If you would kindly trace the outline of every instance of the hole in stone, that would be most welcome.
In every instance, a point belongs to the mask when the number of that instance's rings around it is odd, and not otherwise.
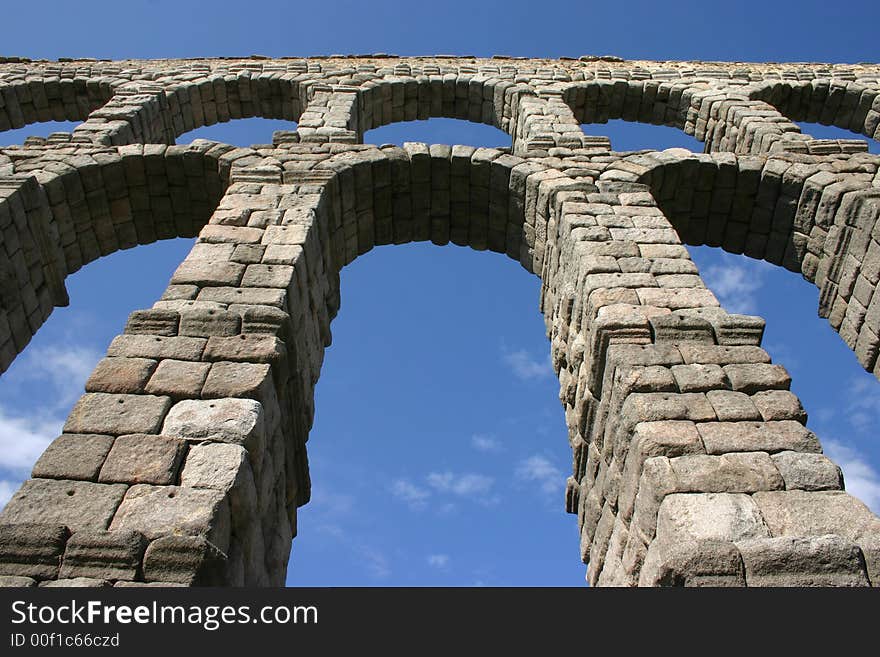
[[[602,124],[581,124],[582,129],[586,135],[597,136],[606,136],[610,138],[612,150],[622,152],[645,150],[663,150],[671,148],[682,148],[695,152],[703,152],[704,148],[703,143],[679,128],[661,125],[625,121],[621,119],[614,119]]]
[[[156,342],[161,342],[162,340],[161,338],[157,337],[155,339]]]
[[[122,399],[118,399],[117,402],[119,404],[123,404],[124,402],[124,400]]]
[[[168,498],[173,498],[175,497],[175,493],[174,492],[170,492],[169,494],[168,492]]]
[[[240,334],[240,339],[242,340],[246,340],[246,335],[242,334],[241,336]]]
[[[432,119],[394,123],[367,131],[364,136],[364,144],[394,144],[400,146],[405,142],[423,142],[429,144],[458,144],[479,147],[501,148],[511,146],[511,136],[494,126],[458,119],[446,118],[430,118]]]
[[[67,496],[73,496],[75,493],[75,491],[73,490],[67,490],[66,492]]]
[[[214,310],[210,309],[207,312],[208,315],[212,315],[214,314]]]

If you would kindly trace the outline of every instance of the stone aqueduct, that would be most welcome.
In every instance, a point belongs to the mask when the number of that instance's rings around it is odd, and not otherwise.
[[[763,320],[725,312],[705,286],[682,244],[718,246],[783,266],[813,282],[821,292],[819,310],[867,369],[880,374],[880,157],[867,153],[866,141],[812,139],[792,121],[820,122],[880,139],[880,65],[624,62],[613,58],[547,60],[365,56],[312,59],[221,59],[182,61],[4,61],[0,66],[0,131],[48,120],[82,120],[77,129],[0,150],[0,364],[5,370],[56,306],[66,304],[65,277],[101,255],[174,236],[199,237],[154,307],[134,312],[93,373],[64,427],[0,516],[0,579],[8,585],[283,585],[298,508],[310,499],[306,443],[313,416],[313,392],[339,303],[339,269],[376,245],[428,240],[505,253],[542,280],[541,299],[574,460],[564,504],[580,525],[580,549],[593,585],[880,585],[880,519],[844,491],[840,469],[824,455],[786,373],[761,347]],[[362,144],[364,132],[381,124],[448,116],[497,126],[512,136],[510,149],[410,143],[400,147]],[[606,137],[586,136],[580,126],[614,118],[674,126],[706,143],[706,155],[679,150],[615,153]],[[272,144],[244,148],[204,141],[175,146],[175,138],[196,127],[251,116],[290,119],[298,130],[275,133]]]

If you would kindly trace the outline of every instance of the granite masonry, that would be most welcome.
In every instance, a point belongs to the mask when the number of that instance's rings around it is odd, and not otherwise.
[[[880,586],[880,519],[845,491],[840,469],[823,454],[785,370],[761,348],[763,320],[726,312],[705,285],[683,244],[714,246],[780,265],[814,283],[820,290],[819,310],[868,370],[880,375],[880,161],[861,139],[813,139],[792,121],[832,124],[871,139],[880,139],[880,65],[770,64],[623,61],[613,57],[548,60],[456,57],[406,58],[377,55],[304,59],[221,59],[160,61],[0,60],[0,131],[48,120],[82,121],[74,130],[0,149],[0,366],[4,371],[56,306],[66,305],[65,276],[103,255],[162,238],[199,237],[154,306],[134,312],[87,382],[63,429],[0,515],[0,583],[24,586],[283,585],[299,508],[310,500],[306,444],[314,413],[313,392],[339,303],[339,271],[375,245],[430,241],[504,253],[542,280],[541,298],[573,459],[564,505],[580,527],[580,551],[591,585]],[[363,144],[363,134],[376,126],[431,117],[450,117],[493,125],[511,135],[509,149],[415,143],[398,146]],[[704,155],[682,150],[621,152],[580,127],[616,118],[675,127],[705,143]],[[176,146],[175,138],[197,127],[251,116],[295,120],[298,129],[274,133],[273,143],[243,148],[205,141]]]

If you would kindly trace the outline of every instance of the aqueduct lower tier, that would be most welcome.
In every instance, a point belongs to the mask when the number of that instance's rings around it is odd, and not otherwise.
[[[791,119],[837,125],[873,139],[880,137],[880,66],[626,62],[607,57],[572,60],[352,57],[341,59],[0,62],[0,131],[52,119],[82,120],[75,130],[0,150],[0,366],[5,369],[56,306],[67,304],[64,278],[90,261],[119,249],[176,236],[199,236],[154,307],[134,312],[93,373],[63,428],[0,516],[0,581],[12,585],[283,585],[298,507],[310,500],[306,443],[313,416],[313,392],[339,301],[339,269],[376,245],[425,240],[505,253],[542,280],[541,299],[574,460],[564,504],[577,518],[589,582],[598,585],[879,585],[880,519],[844,491],[840,469],[824,456],[786,373],[761,347],[762,319],[726,313],[705,286],[682,243],[715,245],[797,271],[821,290],[820,310],[867,370],[880,371],[880,161],[862,140],[819,140],[803,134]],[[511,134],[510,149],[406,143],[405,147],[362,145],[364,131],[387,123],[441,116],[488,123]],[[615,152],[606,138],[585,135],[580,126],[613,118],[674,126],[706,143],[706,155],[682,150]],[[276,133],[272,144],[243,148],[203,141],[174,146],[176,137],[198,126],[250,116],[297,120],[298,130]]]

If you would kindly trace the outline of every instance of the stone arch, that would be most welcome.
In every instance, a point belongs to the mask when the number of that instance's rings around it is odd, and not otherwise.
[[[84,121],[93,112],[106,104],[113,95],[115,83],[110,78],[56,77],[51,78],[23,76],[20,80],[10,80],[0,84],[0,131],[24,127],[33,123],[51,121]]]
[[[93,260],[115,251],[174,237],[193,237],[206,222],[228,184],[228,174],[220,168],[219,156],[231,147],[217,149],[215,144],[205,142],[188,147],[126,147],[113,151],[54,158],[50,170],[31,177],[26,171],[0,180],[0,215],[7,226],[2,235],[5,257],[2,262],[3,297],[1,325],[5,325],[0,370],[5,370],[50,314],[54,306],[68,305],[64,279]]]
[[[880,140],[880,90],[868,83],[846,78],[818,78],[810,80],[770,80],[755,85],[749,97],[767,102],[792,120],[835,126],[875,140]]]
[[[699,79],[674,78],[670,79],[619,80],[599,79],[567,86],[562,96],[581,124],[603,123],[615,119],[676,128],[704,143],[706,152],[760,153],[775,150],[791,150],[790,140],[801,143],[810,137],[800,135],[800,128],[762,99],[746,95],[738,88]]]
[[[478,74],[440,74],[439,69],[435,75],[388,77],[367,82],[358,88],[358,112],[360,133],[392,123],[433,118],[451,118],[486,124],[500,129],[514,136],[518,102],[521,95],[534,95],[534,90],[530,85]]]
[[[870,168],[842,176],[824,158],[782,153],[763,156],[687,155],[669,153],[648,154],[628,159],[631,165],[641,170],[637,180],[648,185],[662,210],[687,244],[697,246],[705,244],[766,261],[802,275],[820,289],[819,312],[841,336],[865,369],[880,376],[877,368],[880,298],[876,293],[880,278],[875,262],[880,246],[874,238],[876,224],[880,219],[880,192]],[[877,156],[862,154],[852,157],[840,155],[840,161],[857,168],[861,160],[876,167]]]

